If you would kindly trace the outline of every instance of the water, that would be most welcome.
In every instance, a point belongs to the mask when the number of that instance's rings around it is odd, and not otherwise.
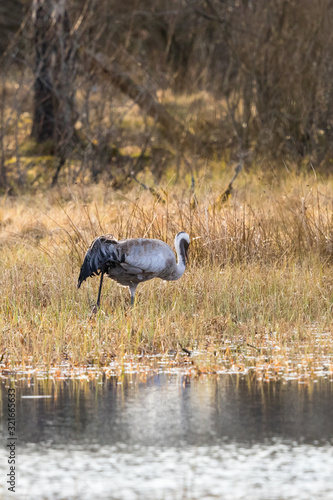
[[[182,375],[159,374],[143,380],[140,376],[128,376],[101,381],[87,381],[71,380],[58,382],[35,379],[30,387],[25,380],[16,380],[17,442],[17,470],[16,493],[8,492],[5,483],[8,451],[5,446],[7,435],[7,403],[8,379],[1,382],[1,401],[3,445],[0,450],[0,498],[45,499],[113,499],[126,500],[211,499],[236,500],[333,499],[333,382],[325,378],[308,385],[295,382],[261,382],[252,377],[224,376],[193,379]],[[38,399],[29,397],[35,395],[52,397]]]

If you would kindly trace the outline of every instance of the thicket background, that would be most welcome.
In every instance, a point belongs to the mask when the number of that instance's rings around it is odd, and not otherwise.
[[[256,160],[267,159],[283,170],[288,161],[296,168],[313,168],[327,172],[331,168],[333,121],[333,1],[329,0],[186,0],[122,0],[12,0],[2,3],[0,10],[1,77],[0,82],[0,188],[13,190],[15,186],[36,186],[42,181],[53,185],[62,180],[73,181],[83,177],[98,181],[103,175],[113,180],[115,188],[124,186],[144,168],[148,168],[158,180],[168,164],[179,165],[185,158],[192,163],[202,159],[244,159],[248,168]]]

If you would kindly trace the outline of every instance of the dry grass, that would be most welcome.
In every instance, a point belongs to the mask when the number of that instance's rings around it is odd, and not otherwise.
[[[166,182],[163,191],[164,204],[146,190],[134,189],[125,197],[103,186],[73,186],[34,196],[3,197],[0,206],[0,246],[1,278],[0,314],[2,369],[16,368],[23,363],[48,368],[66,362],[73,366],[107,366],[115,359],[121,364],[124,359],[160,354],[180,363],[184,356],[179,344],[193,352],[189,362],[196,372],[255,369],[266,374],[306,377],[333,371],[332,306],[333,207],[332,202],[332,179],[321,182],[314,177],[302,179],[289,175],[278,181],[272,176],[260,180],[253,175],[243,175],[231,200],[220,208],[213,205],[226,183],[224,179],[209,179],[199,172],[195,197],[186,179],[176,186]],[[118,238],[145,236],[163,239],[172,245],[174,236],[182,228],[192,236],[190,265],[180,282],[168,283],[154,280],[138,287],[136,307],[130,310],[128,291],[107,280],[102,297],[102,310],[90,320],[90,312],[97,295],[98,278],[87,280],[79,291],[75,284],[86,247],[97,234],[111,233]]]

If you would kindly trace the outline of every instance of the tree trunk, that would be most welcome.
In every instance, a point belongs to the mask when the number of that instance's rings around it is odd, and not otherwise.
[[[74,98],[75,54],[72,37],[70,31],[70,24],[66,8],[66,0],[33,0],[33,15],[35,42],[35,73],[34,96],[34,109],[33,124],[31,133],[38,143],[48,140],[53,140],[56,150],[60,151],[60,157],[64,154],[73,137],[76,114],[74,108]]]

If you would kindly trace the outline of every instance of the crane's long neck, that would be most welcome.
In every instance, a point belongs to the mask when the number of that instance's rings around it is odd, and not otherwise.
[[[177,266],[176,274],[177,278],[175,279],[179,279],[184,273],[186,268],[185,251],[184,240],[179,240],[181,241],[176,241],[176,245],[177,261]]]

